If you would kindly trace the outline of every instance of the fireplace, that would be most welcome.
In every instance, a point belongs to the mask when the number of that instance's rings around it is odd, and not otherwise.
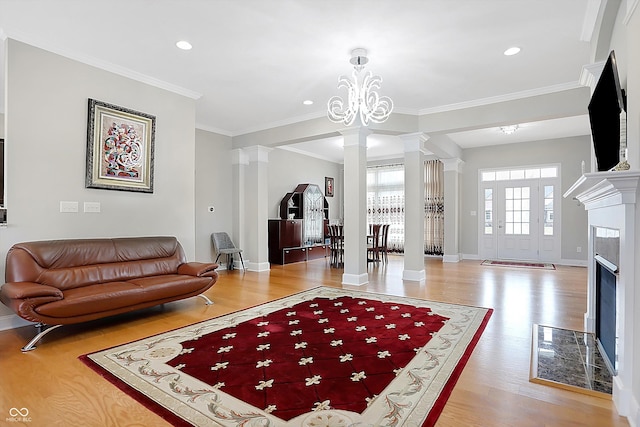
[[[616,297],[616,276],[617,268],[603,258],[596,257],[596,317],[595,334],[598,345],[611,373],[615,376],[617,369],[617,320]]]
[[[619,259],[620,233],[618,229],[614,229],[602,227],[595,227],[593,231],[593,237],[595,269],[595,334],[598,345],[612,374],[615,375],[617,370],[617,340],[618,336],[617,309],[617,278]]]
[[[588,215],[589,240],[588,251],[587,310],[585,314],[585,330],[599,334],[601,352],[609,357],[614,373],[612,393],[615,406],[620,415],[633,418],[633,425],[640,426],[640,400],[633,392],[634,370],[640,369],[640,355],[635,351],[640,338],[640,325],[636,324],[636,277],[640,277],[640,265],[636,265],[638,253],[636,242],[640,234],[640,209],[636,206],[640,196],[640,170],[585,173],[563,196],[571,196],[584,205]]]

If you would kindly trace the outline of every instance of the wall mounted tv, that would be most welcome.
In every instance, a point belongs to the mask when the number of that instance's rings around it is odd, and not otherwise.
[[[622,110],[626,111],[626,95],[620,84],[615,55],[614,51],[611,51],[591,97],[588,110],[594,148],[598,171],[608,171],[617,165],[620,160],[620,114]]]

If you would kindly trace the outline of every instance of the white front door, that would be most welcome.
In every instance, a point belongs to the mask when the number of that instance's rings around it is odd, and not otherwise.
[[[497,236],[497,258],[502,259],[531,260],[538,260],[539,214],[537,181],[527,180],[518,181],[511,180],[498,182],[496,194]]]
[[[479,171],[479,226],[478,255],[485,259],[559,262],[561,257],[561,245],[560,222],[555,219],[561,217],[560,188],[559,170],[557,166],[493,171]]]

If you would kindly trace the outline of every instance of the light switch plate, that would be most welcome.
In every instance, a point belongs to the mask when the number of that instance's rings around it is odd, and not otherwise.
[[[100,213],[101,211],[101,206],[100,202],[84,202],[84,212],[87,213]]]
[[[76,201],[60,201],[60,212],[65,213],[77,213],[78,211],[78,202]]]

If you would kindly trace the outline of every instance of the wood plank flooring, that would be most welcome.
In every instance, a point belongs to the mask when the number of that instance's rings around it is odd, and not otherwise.
[[[494,313],[438,421],[437,426],[599,426],[628,426],[627,420],[617,415],[612,401],[529,382],[529,371],[532,323],[582,331],[586,300],[586,268],[560,266],[555,270],[550,270],[481,266],[480,261],[466,260],[459,263],[443,263],[437,258],[425,259],[426,283],[402,282],[403,257],[390,256],[388,264],[369,267],[369,284],[356,289],[462,304],[494,308]],[[219,282],[206,293],[216,304],[206,307],[201,299],[194,298],[130,314],[80,325],[62,327],[46,336],[35,351],[22,354],[19,349],[34,335],[34,328],[29,327],[0,332],[0,425],[9,417],[10,408],[28,408],[30,421],[24,426],[167,426],[166,422],[95,373],[78,360],[78,356],[255,305],[320,285],[340,287],[343,270],[330,268],[327,259],[283,266],[273,265],[270,272],[221,271]]]

